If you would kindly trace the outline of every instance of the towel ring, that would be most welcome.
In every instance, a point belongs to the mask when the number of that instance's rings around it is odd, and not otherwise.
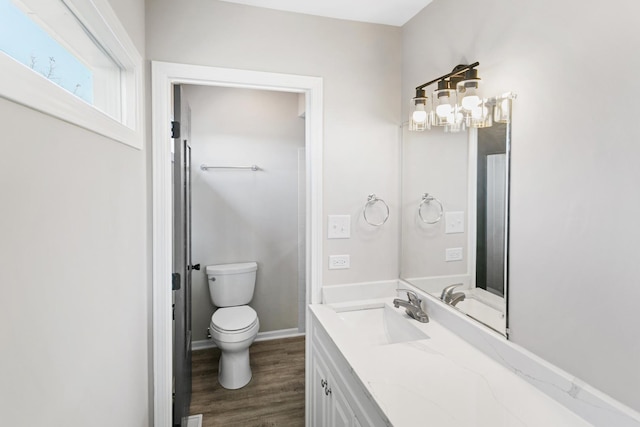
[[[387,221],[389,217],[390,211],[389,207],[385,201],[379,198],[372,192],[368,197],[368,198],[363,210],[363,215],[365,220],[369,225],[377,227],[383,225]],[[378,202],[381,202],[386,209],[386,216],[382,221],[378,223],[374,223],[370,221],[367,217],[367,208],[373,205]]]
[[[422,200],[418,208],[418,214],[422,222],[429,224],[434,224],[440,221],[443,215],[443,206],[441,202],[436,198],[428,193],[423,193]],[[439,206],[439,211],[438,215],[435,220],[431,221],[426,221],[422,214],[422,209],[423,205],[432,203],[432,201],[436,202]]]

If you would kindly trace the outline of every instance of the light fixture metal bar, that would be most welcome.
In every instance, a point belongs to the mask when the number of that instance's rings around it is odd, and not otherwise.
[[[449,73],[432,80],[428,82],[416,87],[416,91],[421,90],[430,85],[437,82],[450,77],[458,75],[466,71],[479,65],[479,62],[475,62],[475,63],[461,67],[461,68],[456,67],[453,71]]]

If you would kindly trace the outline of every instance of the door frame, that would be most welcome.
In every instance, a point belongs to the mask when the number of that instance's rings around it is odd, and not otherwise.
[[[152,77],[152,251],[152,322],[153,380],[153,411],[154,427],[171,427],[172,419],[172,312],[171,283],[172,261],[172,223],[171,136],[170,132],[172,84],[185,84],[270,90],[305,94],[306,200],[306,304],[319,303],[322,279],[322,213],[323,127],[323,81],[321,77],[314,77],[153,61],[151,65]]]

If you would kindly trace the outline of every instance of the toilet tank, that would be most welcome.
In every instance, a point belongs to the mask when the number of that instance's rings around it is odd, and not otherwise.
[[[257,262],[247,262],[242,263],[211,265],[206,267],[206,271],[211,300],[214,305],[218,307],[223,307],[238,306],[247,304],[252,300],[255,288],[257,266]]]

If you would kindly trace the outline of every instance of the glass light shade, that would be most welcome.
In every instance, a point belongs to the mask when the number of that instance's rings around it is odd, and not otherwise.
[[[429,100],[427,97],[414,97],[411,101],[411,115],[409,125],[409,130],[414,131],[423,131],[431,128],[431,108]]]
[[[433,117],[434,119],[433,126],[447,126],[455,123],[457,114],[456,113],[456,91],[452,89],[440,89],[433,92]]]
[[[482,104],[483,99],[481,91],[482,80],[475,78],[471,79],[463,80],[457,84],[457,93],[460,106],[464,115],[468,115],[476,108]]]
[[[427,113],[425,109],[424,105],[420,104],[421,105],[417,105],[412,115],[412,119],[417,123],[422,123],[427,121]]]
[[[452,113],[449,117],[449,123],[444,127],[445,132],[455,133],[466,130],[466,124],[464,120],[464,117],[459,106],[456,105]]]

